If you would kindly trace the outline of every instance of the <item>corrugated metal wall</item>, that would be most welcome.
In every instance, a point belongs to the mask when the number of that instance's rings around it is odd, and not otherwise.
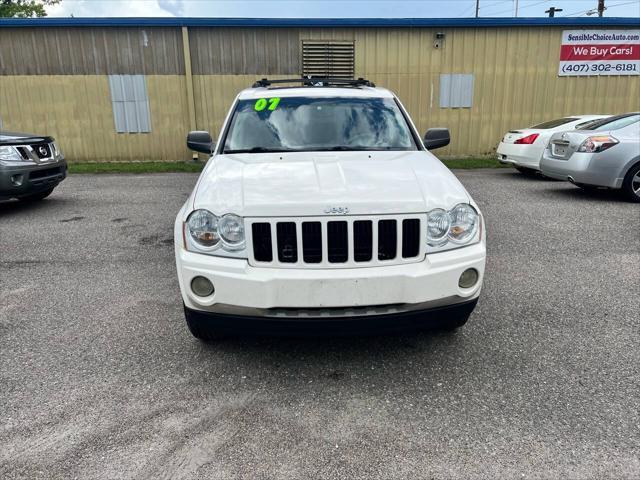
[[[259,72],[269,75],[299,75],[301,70],[300,65],[299,34],[297,29],[276,29],[272,28],[258,29],[234,28],[190,28],[190,36],[193,73],[197,75],[234,75],[255,74]]]
[[[146,77],[149,96],[153,132],[149,134],[116,134],[107,76],[18,76],[0,77],[0,112],[6,129],[31,132],[43,132],[55,136],[69,161],[164,160],[191,159],[185,147],[185,138],[188,122],[188,110],[185,91],[185,80],[183,76],[169,76],[159,75]]]
[[[609,76],[591,77],[557,77],[562,27],[449,28],[295,28],[263,29],[198,27],[189,29],[197,128],[211,130],[215,137],[235,95],[257,78],[297,76],[300,72],[300,46],[303,39],[355,40],[356,76],[364,76],[397,93],[421,131],[438,125],[452,129],[452,144],[437,153],[444,156],[492,155],[504,131],[568,114],[595,113],[616,113],[640,109],[640,77]],[[190,125],[181,29],[164,27],[134,28],[85,28],[0,28],[0,112],[5,128],[49,133],[57,137],[71,160],[186,159],[191,157],[183,142]],[[150,134],[116,134],[106,74],[147,74],[152,130]],[[439,108],[440,75],[444,73],[474,74],[473,108]],[[440,49],[433,46],[436,31],[446,33]]]
[[[116,74],[178,75],[184,75],[184,63],[181,34],[179,29],[171,28],[131,28],[111,27],[109,28],[8,28],[0,29],[0,75],[93,75]]]

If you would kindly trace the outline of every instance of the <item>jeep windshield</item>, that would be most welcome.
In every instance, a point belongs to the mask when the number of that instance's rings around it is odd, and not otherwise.
[[[305,152],[312,151],[366,151],[417,150],[405,118],[393,98],[368,98],[342,97],[338,98],[316,97],[272,97],[238,101],[224,141],[223,153]]]

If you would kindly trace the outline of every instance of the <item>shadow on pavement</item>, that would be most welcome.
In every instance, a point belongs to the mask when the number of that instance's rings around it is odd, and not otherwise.
[[[53,197],[42,200],[31,202],[12,200],[0,201],[0,216],[7,216],[39,211],[56,209],[70,203],[78,203],[59,197]]]
[[[541,190],[540,193],[546,197],[555,197],[568,200],[585,201],[602,201],[629,204],[625,199],[619,190],[609,189],[591,189],[589,190],[580,188],[567,183],[567,188],[563,189],[555,189]]]

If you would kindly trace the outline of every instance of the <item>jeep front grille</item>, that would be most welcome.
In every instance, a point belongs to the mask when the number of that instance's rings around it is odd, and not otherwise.
[[[347,268],[411,263],[421,261],[424,257],[426,250],[424,239],[426,238],[424,214],[369,217],[347,216],[339,218],[333,217],[276,218],[272,219],[256,218],[245,218],[248,235],[249,262],[255,266],[294,268]]]

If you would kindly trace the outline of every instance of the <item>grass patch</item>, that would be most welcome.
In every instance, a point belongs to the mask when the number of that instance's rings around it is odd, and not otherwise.
[[[501,164],[498,160],[491,158],[462,158],[460,159],[448,159],[442,160],[445,165],[449,168],[454,169],[465,169],[488,168],[509,168],[509,166]]]
[[[199,172],[203,169],[205,164],[202,162],[189,162],[125,162],[103,163],[68,163],[68,169],[69,173],[74,174],[122,173],[131,173],[135,174],[152,173],[183,172]]]
[[[74,163],[69,163],[69,173],[74,174],[126,173],[133,174],[160,173],[183,172],[198,173],[204,168],[205,162],[127,162],[93,163],[84,162]],[[460,159],[447,159],[442,161],[450,168],[455,169],[494,168],[502,168],[506,166],[491,158],[462,158]]]

